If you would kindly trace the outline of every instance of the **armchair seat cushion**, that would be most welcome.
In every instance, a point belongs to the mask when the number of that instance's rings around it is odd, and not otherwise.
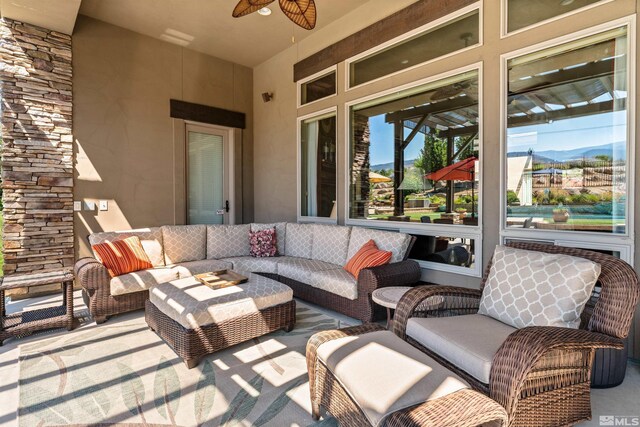
[[[419,318],[411,318],[407,323],[406,333],[411,338],[427,349],[443,358],[483,383],[488,385],[493,358],[501,346],[511,333],[518,329],[487,316],[475,314],[449,317]]]
[[[234,271],[245,272],[271,273],[273,274],[277,273],[277,264],[281,257],[266,257],[260,258],[249,256],[245,256],[243,257],[235,257],[225,258],[222,260],[233,264]]]
[[[321,261],[302,258],[290,257],[276,258],[279,260],[277,266],[277,274],[299,282],[308,284],[311,274],[315,272],[340,268],[341,266]]]
[[[313,272],[307,282],[312,286],[352,300],[358,299],[358,293],[357,280],[348,272],[341,268],[337,268],[338,269],[325,270]]]
[[[224,260],[211,260],[206,259],[202,260],[177,263],[171,267],[177,272],[179,278],[183,278],[214,271],[226,269],[230,269],[233,267],[232,263]]]
[[[178,277],[178,271],[170,266],[166,266],[132,272],[111,278],[109,285],[111,295],[120,295],[147,290],[153,286],[179,278]]]

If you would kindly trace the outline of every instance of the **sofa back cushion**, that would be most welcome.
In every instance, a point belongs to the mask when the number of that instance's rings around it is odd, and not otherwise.
[[[347,259],[351,259],[360,249],[360,248],[370,240],[374,241],[379,250],[392,252],[390,263],[399,262],[406,258],[412,238],[410,234],[388,231],[384,231],[360,227],[353,227],[351,231]]]
[[[254,223],[250,224],[251,232],[261,231],[267,229],[271,229],[275,228],[276,232],[277,255],[285,256],[286,230],[286,222],[280,222],[278,223],[263,224],[261,223]]]
[[[286,233],[285,256],[304,258],[310,259],[312,255],[313,231],[313,224],[306,224],[286,223]]]
[[[581,313],[590,297],[601,270],[600,265],[587,259],[565,255],[518,249],[499,245],[495,250],[491,268],[484,287],[478,313],[490,316],[502,322],[517,328],[529,326],[552,326],[574,328],[579,328]]]
[[[183,262],[193,261],[205,259],[206,251],[206,226],[202,225],[178,225],[174,226],[161,226],[162,231],[165,255],[165,261],[167,265]]]
[[[142,246],[153,266],[156,267],[165,265],[163,243],[163,235],[160,227],[153,227],[149,228],[121,231],[114,231],[93,233],[89,237],[89,242],[91,246],[107,242],[112,242],[116,240],[122,240],[134,236],[140,239]],[[94,256],[97,256],[94,251]]]
[[[206,259],[219,259],[233,257],[246,256],[250,255],[250,224],[244,224],[242,225],[211,225],[207,226],[207,232]]]
[[[347,263],[347,257],[351,227],[334,225],[329,225],[313,224],[312,260],[313,259],[343,266]]]

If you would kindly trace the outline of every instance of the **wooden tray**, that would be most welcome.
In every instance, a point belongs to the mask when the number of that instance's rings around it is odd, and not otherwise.
[[[248,278],[234,271],[225,269],[196,275],[194,277],[203,284],[213,289],[218,289],[236,285],[247,282]]]

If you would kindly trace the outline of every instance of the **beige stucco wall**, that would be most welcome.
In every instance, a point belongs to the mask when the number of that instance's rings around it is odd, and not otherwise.
[[[345,186],[345,103],[362,97],[478,62],[483,64],[483,87],[484,99],[482,104],[483,170],[483,260],[485,264],[499,240],[499,192],[492,190],[500,186],[500,119],[501,113],[498,98],[500,91],[500,55],[635,13],[640,3],[635,0],[618,0],[504,39],[500,38],[500,1],[484,0],[484,45],[471,50],[347,92],[344,91],[344,63],[338,64],[338,95],[300,109],[296,109],[296,87],[293,81],[293,64],[311,54],[393,12],[390,5],[381,3],[374,7],[355,11],[260,65],[254,68],[255,158],[261,160],[254,165],[255,209],[257,221],[296,220],[296,117],[337,105],[338,109],[338,186],[339,222],[344,223]],[[440,283],[449,283],[467,286],[478,286],[481,279],[425,270],[422,279]],[[640,357],[640,328],[636,322],[633,342],[635,357]],[[263,103],[259,98],[260,92],[275,92],[273,102]],[[640,249],[636,243],[636,265],[640,265]],[[636,228],[640,222],[640,210],[636,209]],[[275,187],[279,188],[277,192],[269,191]]]
[[[109,211],[85,211],[74,214],[78,256],[87,255],[86,236],[91,232],[184,223],[184,169],[183,165],[184,139],[179,132],[184,123],[169,117],[169,99],[177,99],[242,112],[247,115],[247,129],[235,131],[236,181],[236,222],[250,222],[253,218],[252,168],[253,78],[251,69],[129,31],[88,17],[79,16],[73,38],[74,70],[74,130],[76,155],[75,200],[109,200]]]

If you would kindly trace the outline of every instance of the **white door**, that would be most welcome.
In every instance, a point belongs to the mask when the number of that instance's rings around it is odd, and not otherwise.
[[[187,208],[187,218],[188,224],[227,224],[232,222],[232,208],[230,198],[230,188],[231,183],[230,165],[229,134],[223,130],[194,125],[187,125]]]

